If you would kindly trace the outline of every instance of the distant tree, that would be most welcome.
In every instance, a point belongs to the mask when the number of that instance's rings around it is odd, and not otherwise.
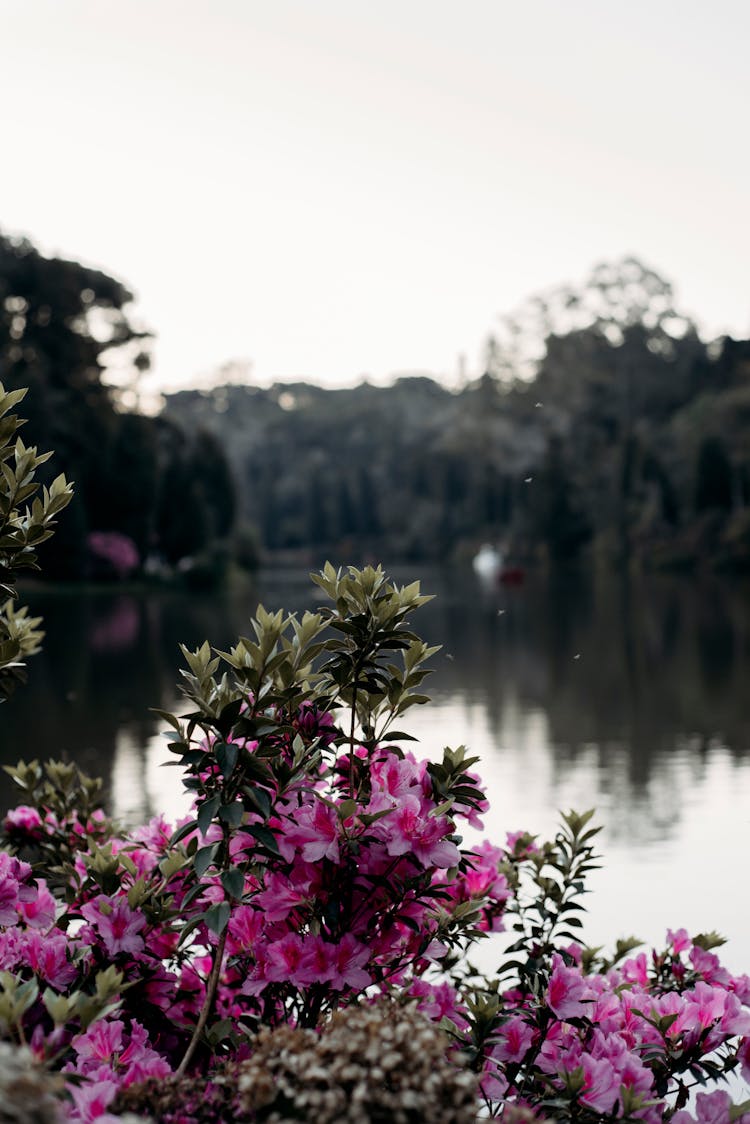
[[[307,542],[315,546],[320,546],[329,541],[330,535],[329,520],[326,499],[326,484],[322,473],[314,472],[308,477],[306,510],[307,514]]]
[[[730,511],[732,506],[732,466],[723,441],[719,437],[713,436],[704,438],[699,449],[696,467],[694,502],[696,511],[717,510]]]
[[[366,467],[361,467],[357,470],[356,479],[356,485],[359,501],[361,533],[366,537],[375,538],[381,535],[383,530],[380,516],[377,492],[371,471]]]
[[[341,476],[338,481],[336,490],[337,504],[335,537],[347,537],[357,534],[362,524],[354,503],[349,482],[346,476]]]
[[[561,441],[552,439],[546,457],[540,471],[534,475],[532,488],[529,493],[530,524],[532,535],[546,545],[550,559],[556,562],[565,562],[576,558],[583,547],[591,538],[592,528],[580,504],[577,492],[565,463]]]
[[[28,439],[55,448],[58,466],[76,480],[76,497],[58,536],[44,549],[45,573],[57,577],[81,577],[85,571],[87,534],[92,531],[116,531],[133,539],[142,557],[157,548],[172,562],[195,553],[212,540],[229,538],[234,522],[236,501],[233,481],[224,451],[216,436],[193,426],[189,440],[179,427],[129,412],[136,403],[134,391],[141,373],[148,367],[150,333],[136,326],[130,310],[134,295],[122,282],[77,262],[43,256],[26,240],[0,236],[0,377],[8,387],[30,386]]]
[[[674,340],[695,334],[695,325],[690,317],[675,307],[673,284],[632,255],[596,265],[581,286],[565,284],[548,289],[527,299],[516,311],[501,318],[502,331],[493,340],[493,367],[523,378],[533,377],[545,356],[550,337],[566,337],[581,333],[594,332],[615,346],[623,345],[629,333],[644,334],[653,353],[671,354]]]
[[[674,526],[680,523],[680,507],[676,489],[662,460],[651,450],[645,457],[643,465],[643,477],[645,481],[654,483],[659,490],[661,517],[666,524]]]
[[[119,280],[74,261],[43,257],[28,240],[0,235],[0,363],[5,381],[12,385],[29,383],[43,392],[34,409],[44,412],[48,424],[54,425],[60,400],[76,402],[79,408],[93,411],[110,408],[117,392],[102,378],[107,370],[129,362],[134,372],[143,368],[150,333],[135,326],[128,310],[134,296]]]
[[[154,497],[157,489],[158,457],[155,427],[151,418],[131,414],[117,415],[111,430],[110,448],[101,450],[102,465],[99,478],[93,482],[91,497],[91,522],[99,530],[117,530],[133,540],[142,558],[148,553],[156,530]]]
[[[56,464],[76,480],[76,503],[62,534],[51,544],[45,558],[45,571],[51,575],[68,570],[72,560],[83,556],[86,530],[91,526],[106,471],[106,454],[116,439],[118,392],[104,379],[109,368],[131,372],[134,380],[147,361],[146,350],[151,335],[135,326],[128,310],[134,296],[122,283],[104,273],[72,261],[42,256],[28,240],[0,235],[0,377],[9,388],[30,387],[28,440],[56,449]]]
[[[196,489],[201,493],[203,505],[208,515],[210,538],[225,539],[230,535],[235,521],[237,504],[234,480],[227,458],[216,436],[204,428],[196,433],[189,455],[189,467]]]

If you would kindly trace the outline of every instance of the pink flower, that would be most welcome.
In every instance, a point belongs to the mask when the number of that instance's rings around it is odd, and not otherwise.
[[[0,970],[14,971],[24,958],[25,954],[25,939],[26,935],[19,927],[13,927],[0,931]]]
[[[466,1017],[455,988],[446,983],[434,984],[419,978],[414,980],[408,990],[408,994],[418,998],[418,1009],[431,1019],[437,1022],[446,1017],[459,1027],[469,1026]]]
[[[682,1110],[676,1113],[672,1120],[672,1124],[729,1124],[732,1102],[728,1093],[723,1090],[717,1090],[711,1093],[698,1093],[696,1097],[696,1116],[691,1115],[687,1110]],[[747,1113],[736,1119],[737,1124],[746,1124],[750,1119],[750,1113]]]
[[[229,937],[235,950],[245,952],[253,949],[263,929],[264,923],[264,912],[247,905],[239,905],[232,913],[229,923]]]
[[[500,1042],[493,1049],[492,1053],[499,1061],[510,1062],[521,1062],[533,1042],[535,1035],[535,1031],[522,1016],[518,1015],[510,1018],[500,1029]]]
[[[392,802],[398,802],[410,793],[419,792],[420,778],[419,770],[413,755],[409,754],[402,759],[387,750],[380,750],[372,759],[370,773],[373,793],[379,791],[384,795],[392,798]]]
[[[362,967],[368,962],[370,955],[370,950],[356,939],[351,933],[347,933],[333,950],[333,971],[330,981],[336,990],[343,990],[348,987],[359,991],[372,983],[372,978]]]
[[[691,947],[691,940],[686,929],[680,928],[675,932],[670,929],[667,930],[667,945],[672,948],[673,954],[678,955]]]
[[[724,1015],[725,992],[718,988],[714,988],[700,981],[691,992],[686,993],[687,1002],[687,1022],[692,1032],[698,1033],[710,1026]]]
[[[33,886],[25,884],[27,879],[31,876],[31,868],[29,864],[12,857],[4,851],[0,851],[0,925],[16,925],[18,918],[18,906],[23,902],[28,902],[35,897],[36,892]]]
[[[102,1124],[106,1124],[117,1119],[105,1111],[114,1099],[118,1090],[118,1085],[114,1080],[106,1079],[85,1083],[80,1085],[72,1083],[67,1086],[74,1104],[74,1109],[71,1119],[82,1124],[91,1124],[94,1120]]]
[[[308,862],[314,862],[326,857],[335,862],[339,862],[338,817],[335,810],[321,800],[315,799],[312,805],[304,806],[297,811],[295,816],[285,823],[285,841],[301,851],[302,858]]]
[[[460,860],[460,853],[455,844],[445,838],[453,829],[452,822],[445,817],[429,816],[429,807],[425,808],[416,796],[406,796],[393,813],[379,822],[380,831],[388,830],[390,834],[386,841],[386,848],[389,855],[396,856],[408,853],[418,860],[424,867],[435,866],[442,869],[456,866]]]
[[[669,1027],[664,1033],[667,1040],[674,1040],[684,1031],[688,1018],[688,1002],[686,997],[676,992],[669,992],[662,996],[658,996],[650,1000],[651,1012],[652,1016],[659,1019],[674,1015],[675,1017]]]
[[[25,958],[32,970],[46,982],[59,990],[67,986],[76,975],[76,966],[68,960],[67,951],[75,951],[75,944],[61,932],[53,931],[43,935],[37,931],[29,931],[25,943]]]
[[[139,934],[146,924],[146,919],[143,914],[136,912],[130,908],[125,898],[115,898],[101,895],[80,907],[80,911],[84,918],[89,921],[103,942],[111,956],[121,952],[138,953],[144,949],[144,939]]]
[[[255,896],[254,901],[263,913],[266,921],[270,923],[285,920],[293,910],[304,903],[311,895],[311,879],[306,877],[304,871],[294,870],[291,877],[275,872],[270,872],[266,879],[265,889]]]
[[[637,957],[626,960],[622,966],[622,977],[629,982],[638,984],[645,988],[648,983],[648,965],[645,953],[640,953]]]
[[[78,1035],[73,1039],[72,1044],[81,1066],[81,1072],[86,1072],[96,1068],[104,1062],[111,1062],[116,1054],[122,1050],[124,1025],[121,1020],[113,1020],[99,1019],[92,1024],[84,1034]]]
[[[727,991],[724,995],[724,1010],[721,1018],[720,1029],[723,1034],[729,1036],[739,1035],[743,1036],[750,1035],[750,1013],[743,1006],[737,995]]]
[[[267,947],[267,963],[265,973],[266,980],[276,982],[289,982],[297,986],[308,986],[316,981],[316,975],[305,956],[305,948],[302,938],[295,933],[289,933],[280,939],[269,943]]]
[[[517,858],[524,858],[539,852],[535,842],[536,837],[524,831],[506,832],[506,848],[507,852]]]
[[[31,928],[47,929],[54,923],[56,912],[56,902],[49,890],[44,879],[38,879],[36,895],[31,900],[19,902],[19,914]]]
[[[43,825],[39,813],[35,808],[21,804],[8,812],[5,817],[3,825],[5,830],[9,835],[15,833],[29,835],[35,838],[40,838],[43,833]]]
[[[565,1020],[590,1014],[595,994],[577,967],[566,967],[560,954],[553,954],[553,970],[550,977],[547,999],[548,1005],[559,1019]]]
[[[618,1073],[612,1063],[606,1058],[596,1059],[585,1053],[581,1058],[584,1077],[584,1084],[579,1096],[580,1101],[596,1111],[602,1113],[608,1113],[612,1111],[620,1092],[620,1081]]]
[[[741,1043],[737,1055],[741,1065],[741,1072],[744,1079],[750,1084],[750,1037],[746,1037]]]
[[[170,1075],[172,1071],[166,1060],[148,1045],[148,1035],[144,1027],[134,1019],[131,1026],[130,1039],[118,1059],[118,1068],[121,1072],[123,1086],[153,1078],[162,1078]]]
[[[730,979],[729,973],[721,966],[718,956],[694,944],[688,956],[695,969],[707,983],[724,985],[729,985]]]

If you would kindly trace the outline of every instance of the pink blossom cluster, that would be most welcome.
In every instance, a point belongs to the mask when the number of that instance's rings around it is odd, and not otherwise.
[[[111,531],[91,531],[87,537],[87,547],[93,561],[96,566],[105,568],[121,580],[127,577],[139,567],[140,559],[137,547],[130,537],[119,532]]]
[[[531,836],[517,832],[501,847],[485,842],[469,851],[457,833],[461,823],[477,826],[486,805],[464,776],[447,801],[432,767],[394,745],[356,746],[337,754],[331,717],[304,705],[281,737],[278,776],[262,773],[262,744],[251,737],[202,744],[197,767],[204,798],[237,759],[263,778],[253,791],[254,811],[238,800],[204,822],[190,818],[175,831],[160,817],[126,834],[116,834],[99,813],[83,824],[73,811],[66,819],[25,804],[7,814],[4,827],[8,850],[0,850],[0,971],[0,1013],[8,998],[7,1034],[62,1071],[68,1080],[67,1118],[77,1124],[108,1123],[118,1089],[176,1073],[205,1004],[215,966],[219,979],[208,1025],[211,1050],[203,1043],[192,1065],[201,1073],[248,1055],[258,1028],[286,1023],[316,1028],[336,1008],[396,991],[415,1000],[427,1017],[451,1026],[457,1046],[476,1058],[488,1103],[571,1104],[578,1120],[634,1118],[657,1124],[711,1058],[733,1056],[750,1082],[750,978],[729,974],[705,942],[670,930],[665,950],[631,957],[618,966],[591,970],[579,945],[561,943],[546,961],[540,952],[534,975],[520,973],[497,992],[490,1033],[478,1038],[476,1008],[460,978],[446,970],[477,934],[502,931],[509,909],[523,910],[516,893],[518,870],[543,854]],[[727,1119],[725,1094],[719,1090],[678,1111],[676,1124],[708,1124]],[[300,740],[331,747],[331,763],[292,771]]]
[[[581,949],[574,946],[554,955],[545,994],[537,1002],[522,989],[512,989],[503,996],[503,1019],[485,1053],[484,1086],[491,1100],[514,1098],[523,1086],[526,1097],[542,1099],[566,1095],[595,1115],[614,1119],[635,1117],[654,1124],[663,1120],[670,1103],[665,1094],[693,1084],[703,1062],[728,1049],[736,1053],[742,1075],[750,1084],[750,976],[733,976],[721,966],[718,957],[691,941],[685,930],[668,931],[665,952],[642,953],[605,972],[584,973],[579,962]],[[703,1115],[707,1101],[698,1099],[698,1120],[729,1122],[729,1115]],[[723,1092],[709,1103],[713,1106],[728,1106],[730,1098]],[[687,1124],[695,1119],[683,1110],[675,1119]],[[750,1122],[750,1113],[740,1119]]]
[[[501,852],[483,849],[474,857],[462,854],[455,834],[457,818],[476,815],[470,805],[441,812],[425,762],[394,748],[367,754],[355,748],[361,780],[354,798],[350,795],[351,771],[343,754],[334,771],[303,777],[280,792],[268,788],[269,817],[244,811],[231,837],[230,860],[244,873],[227,922],[214,1018],[230,1020],[243,1034],[245,1046],[257,1026],[284,1022],[314,1024],[324,1013],[357,998],[418,981],[430,967],[438,967],[445,952],[440,933],[454,905],[475,901],[489,927],[498,928],[509,889],[498,869]],[[220,844],[221,828],[215,821],[203,833],[194,826],[175,848],[172,829],[160,817],[124,836],[103,837],[100,818],[82,825],[74,813],[63,823],[46,811],[23,805],[7,814],[4,826],[7,840],[19,851],[49,847],[55,840],[73,851],[69,880],[56,903],[42,879],[34,880],[30,864],[0,851],[0,964],[20,981],[36,980],[40,993],[24,1012],[17,1033],[42,1057],[60,1059],[71,1084],[70,1120],[103,1120],[119,1087],[175,1071],[203,1004],[218,937],[206,921],[211,909],[227,899],[220,871],[212,867],[197,878],[190,854]],[[112,967],[120,974],[116,990],[89,1025],[79,1000],[63,1010],[55,1000],[97,993],[98,977]],[[303,709],[295,728],[316,737],[331,726],[327,714],[314,719]],[[453,991],[447,987],[431,1001],[456,1017]],[[252,830],[262,826],[272,835],[273,849],[262,850]],[[257,742],[247,740],[240,749],[246,755],[258,751]]]

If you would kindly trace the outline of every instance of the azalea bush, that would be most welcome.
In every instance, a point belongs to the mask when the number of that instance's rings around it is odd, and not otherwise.
[[[110,579],[125,580],[138,570],[141,561],[137,547],[130,537],[120,532],[112,531],[92,531],[87,535],[86,544],[89,560],[89,569],[92,576],[99,579]]]
[[[331,606],[300,617],[258,610],[251,632],[228,651],[185,650],[185,714],[163,714],[172,762],[193,799],[191,814],[174,826],[159,818],[124,831],[101,810],[101,786],[70,765],[32,761],[12,770],[22,803],[6,816],[0,862],[0,1034],[64,1082],[59,1109],[69,1121],[110,1121],[129,1111],[160,1121],[384,1120],[464,1122],[484,1117],[590,1122],[605,1120],[750,1120],[750,1104],[733,1107],[721,1080],[735,1068],[750,1078],[750,978],[728,974],[715,953],[719,937],[669,931],[664,949],[636,953],[637,942],[621,941],[610,958],[584,945],[581,916],[586,875],[596,864],[591,814],[567,813],[552,841],[516,831],[497,843],[479,841],[487,802],[472,759],[462,746],[420,759],[405,728],[410,708],[428,701],[421,691],[432,650],[411,629],[410,616],[425,602],[417,583],[399,589],[378,569],[325,570],[313,577]],[[501,932],[496,974],[486,979],[471,966],[473,945]],[[424,1044],[412,1058],[408,1042]]]

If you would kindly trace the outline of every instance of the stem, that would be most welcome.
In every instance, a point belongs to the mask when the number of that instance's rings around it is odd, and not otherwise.
[[[215,951],[213,966],[207,982],[206,992],[200,1014],[185,1054],[176,1072],[177,1077],[183,1076],[194,1053],[213,1007],[220,975],[228,932],[228,925],[222,933]]]
[[[359,669],[355,669],[355,682],[353,686],[351,709],[351,718],[349,742],[349,761],[350,783],[350,795],[351,799],[355,799],[355,786],[354,769],[355,765],[354,750],[356,719],[356,705],[357,697],[356,678]]]

